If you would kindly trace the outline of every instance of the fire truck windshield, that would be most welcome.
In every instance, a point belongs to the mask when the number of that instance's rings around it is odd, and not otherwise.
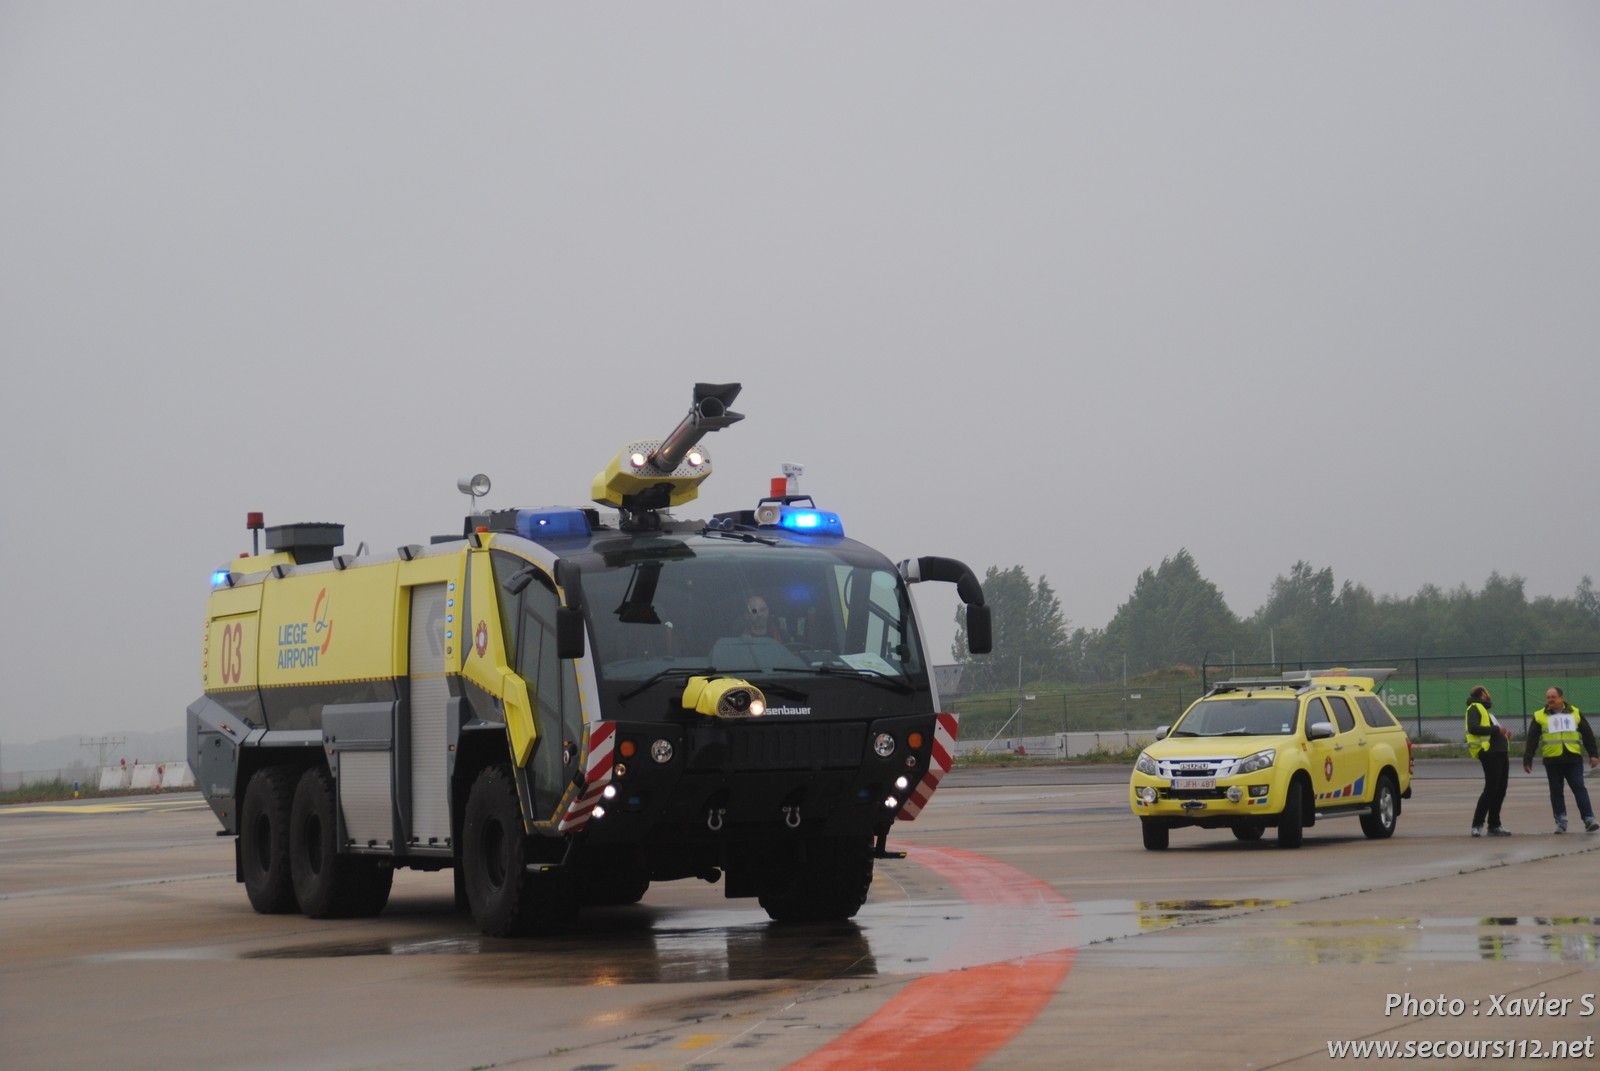
[[[770,676],[851,673],[905,682],[924,677],[923,658],[904,584],[885,560],[858,547],[804,548],[701,541],[663,541],[611,556],[584,569],[583,587],[598,671],[607,683],[641,682],[676,669],[747,676]]]

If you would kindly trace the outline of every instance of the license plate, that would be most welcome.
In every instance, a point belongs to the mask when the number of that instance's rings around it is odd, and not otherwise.
[[[1209,790],[1216,788],[1216,779],[1208,777],[1204,778],[1198,777],[1176,777],[1172,783],[1172,788],[1180,790]]]

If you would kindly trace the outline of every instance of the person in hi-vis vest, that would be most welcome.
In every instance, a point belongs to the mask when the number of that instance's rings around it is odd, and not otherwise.
[[[1532,760],[1536,750],[1542,755],[1549,787],[1557,834],[1567,831],[1567,815],[1563,784],[1570,787],[1587,832],[1600,831],[1584,782],[1584,752],[1590,767],[1600,766],[1600,756],[1594,732],[1578,708],[1568,703],[1561,688],[1553,686],[1547,690],[1545,706],[1533,713],[1524,752],[1523,765],[1525,772],[1531,772]]]
[[[1479,761],[1484,773],[1484,788],[1476,803],[1471,828],[1471,837],[1483,837],[1487,818],[1489,836],[1510,836],[1501,823],[1501,807],[1507,791],[1509,764],[1509,732],[1490,711],[1494,702],[1486,687],[1479,685],[1470,693],[1465,714],[1465,738],[1471,755]]]

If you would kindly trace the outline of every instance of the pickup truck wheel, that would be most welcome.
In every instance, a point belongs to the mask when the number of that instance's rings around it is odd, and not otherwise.
[[[1164,850],[1168,848],[1170,836],[1170,828],[1159,819],[1141,818],[1141,824],[1143,844],[1147,850]]]
[[[1360,817],[1361,826],[1366,836],[1372,839],[1385,839],[1393,835],[1398,817],[1398,792],[1390,775],[1386,773],[1380,777],[1372,804],[1371,812]]]
[[[291,800],[294,789],[294,770],[273,765],[257,771],[248,783],[240,813],[240,848],[245,890],[252,906],[259,914],[291,913],[297,909],[290,864],[289,841]]]
[[[1303,840],[1304,818],[1302,797],[1303,787],[1300,782],[1291,783],[1288,791],[1284,809],[1279,817],[1277,832],[1277,843],[1280,848],[1290,849],[1299,848]]]
[[[1232,827],[1233,835],[1242,842],[1254,842],[1262,839],[1265,828],[1261,823],[1252,821],[1238,824]]]

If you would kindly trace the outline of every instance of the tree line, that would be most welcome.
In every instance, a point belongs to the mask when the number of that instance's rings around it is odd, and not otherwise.
[[[1177,666],[1225,662],[1294,662],[1338,658],[1600,651],[1600,592],[1586,575],[1570,597],[1528,597],[1523,578],[1493,573],[1478,591],[1462,585],[1450,590],[1426,584],[1411,596],[1376,596],[1364,584],[1335,580],[1332,570],[1300,561],[1275,578],[1267,601],[1247,618],[1236,615],[1185,548],[1139,575],[1131,594],[1102,629],[1072,628],[1053,589],[1043,574],[1034,582],[1020,565],[987,568],[982,584],[993,619],[994,647],[989,656],[967,654],[963,614],[958,612],[954,657],[966,667],[963,688],[978,691],[1015,686],[1018,681],[1107,682]]]

